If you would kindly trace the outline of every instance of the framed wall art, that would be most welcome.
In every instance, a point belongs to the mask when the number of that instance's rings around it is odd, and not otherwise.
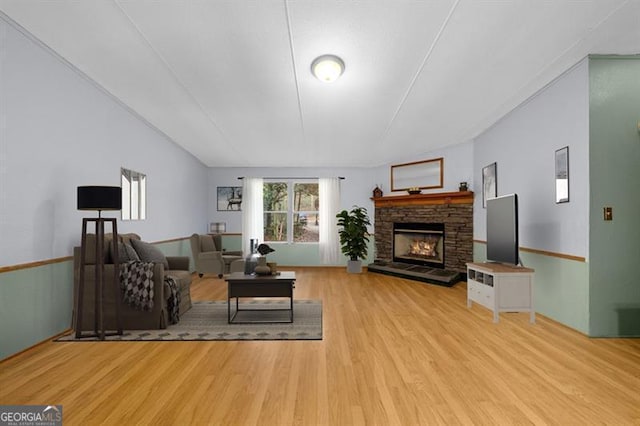
[[[238,187],[217,187],[217,211],[241,211],[242,195],[242,187],[236,186]]]
[[[566,147],[559,149],[555,151],[555,203],[562,203],[569,202],[569,149],[567,145]]]
[[[482,169],[483,195],[483,208],[486,208],[487,204],[486,205],[487,199],[497,197],[497,163],[495,162],[487,166]]]

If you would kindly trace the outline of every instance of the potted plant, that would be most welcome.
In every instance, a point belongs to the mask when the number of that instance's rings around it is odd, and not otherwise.
[[[368,251],[367,243],[369,242],[369,235],[367,227],[370,223],[366,208],[362,207],[354,206],[351,211],[344,210],[337,214],[338,222],[338,226],[342,227],[339,231],[339,235],[342,253],[346,255],[349,259],[346,270],[350,273],[360,273],[362,270],[362,263],[360,259],[366,258]]]

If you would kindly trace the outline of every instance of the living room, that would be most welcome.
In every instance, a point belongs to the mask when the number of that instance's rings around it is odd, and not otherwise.
[[[391,165],[443,157],[443,187],[431,192],[455,192],[464,181],[475,195],[473,209],[473,261],[485,261],[485,210],[483,206],[482,168],[497,163],[497,195],[518,193],[521,201],[520,232],[523,264],[536,270],[536,312],[580,335],[595,337],[640,337],[640,295],[635,279],[640,237],[636,214],[640,209],[636,186],[640,177],[639,88],[640,61],[637,28],[628,27],[626,56],[584,55],[564,60],[562,71],[537,87],[531,94],[500,114],[498,120],[477,131],[476,136],[443,146],[394,155],[389,161],[371,164],[319,166],[290,163],[292,167],[270,166],[268,161],[261,166],[209,167],[96,82],[92,80],[5,14],[5,1],[0,14],[1,59],[0,212],[0,359],[11,357],[70,328],[71,324],[73,276],[71,253],[80,240],[80,224],[87,213],[76,210],[76,187],[83,185],[119,185],[121,166],[147,174],[147,220],[118,222],[119,232],[134,232],[161,248],[168,255],[190,255],[188,236],[194,233],[207,233],[209,222],[225,222],[229,233],[241,233],[241,212],[219,212],[216,208],[216,187],[240,185],[239,176],[313,177],[341,176],[341,207],[363,206],[373,213],[372,190],[379,184],[388,196]],[[321,266],[315,245],[283,246],[271,255],[279,264],[299,268]],[[570,152],[570,202],[554,202],[554,152],[568,145]],[[638,2],[622,3],[601,31],[606,32],[638,11]],[[230,143],[225,147],[235,156],[252,155],[242,145]],[[603,207],[613,207],[613,221],[603,221]],[[375,259],[374,240],[366,264]],[[462,106],[457,120],[468,120]],[[310,164],[316,150],[307,155]]]

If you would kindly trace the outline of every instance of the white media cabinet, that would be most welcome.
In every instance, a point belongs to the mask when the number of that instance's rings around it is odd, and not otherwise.
[[[533,300],[534,269],[495,263],[467,263],[467,306],[471,307],[473,301],[493,311],[493,320],[496,324],[499,320],[499,312],[530,312],[530,323],[535,323],[535,313]]]

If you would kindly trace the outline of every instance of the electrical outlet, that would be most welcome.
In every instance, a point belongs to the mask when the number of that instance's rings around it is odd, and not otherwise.
[[[604,207],[604,220],[607,221],[611,221],[612,219],[612,207]]]

